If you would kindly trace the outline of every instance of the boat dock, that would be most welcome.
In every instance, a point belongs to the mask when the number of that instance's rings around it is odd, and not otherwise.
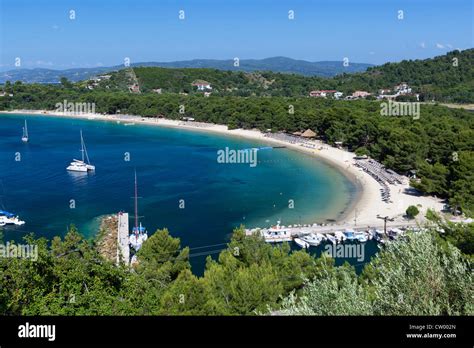
[[[319,224],[279,226],[279,224],[268,228],[254,228],[245,230],[247,236],[253,235],[254,233],[258,233],[267,238],[265,238],[267,242],[281,242],[311,234],[312,233],[319,233],[324,235],[329,234],[333,234],[337,231],[344,231],[347,229],[355,231],[366,231],[369,229],[375,229],[384,230],[384,223],[371,226],[353,226],[345,224],[317,225]],[[390,229],[397,228],[402,228],[417,227],[417,222],[405,221],[403,222],[390,224]],[[268,238],[268,236],[276,236],[273,238]]]
[[[127,265],[129,265],[130,259],[129,235],[129,217],[128,213],[120,212],[118,215],[118,222],[117,226],[118,230],[117,237],[117,258],[116,262],[118,265],[121,260]]]

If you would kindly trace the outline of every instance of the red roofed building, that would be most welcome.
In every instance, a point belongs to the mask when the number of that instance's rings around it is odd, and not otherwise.
[[[201,91],[208,90],[212,90],[211,84],[209,82],[202,80],[197,80],[192,83],[192,86],[197,87],[197,89]]]
[[[351,95],[355,98],[364,98],[371,95],[369,92],[363,91],[356,91]]]

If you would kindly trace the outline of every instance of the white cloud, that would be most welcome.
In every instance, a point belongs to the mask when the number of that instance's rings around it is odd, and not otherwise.
[[[445,47],[445,46],[439,43],[436,43],[436,48],[440,49],[444,49]]]
[[[426,46],[425,42],[421,42],[419,45],[422,49],[426,48]]]
[[[53,24],[52,29],[57,30],[59,29],[59,26],[58,25],[54,25]]]

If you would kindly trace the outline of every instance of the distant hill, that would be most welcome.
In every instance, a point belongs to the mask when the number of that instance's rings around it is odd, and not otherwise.
[[[131,69],[121,66],[105,68],[58,70],[38,69],[28,70],[22,69],[0,74],[0,82],[7,80],[14,81],[13,74],[22,81],[37,82],[57,82],[63,76],[74,82],[80,87],[95,90],[129,92],[131,86],[138,84],[140,92],[145,93],[155,91],[161,93],[184,93],[188,94],[203,93],[192,85],[197,80],[204,80],[212,85],[212,95],[217,96],[308,96],[310,91],[324,89],[338,90],[347,96],[358,90],[369,91],[375,97],[380,89],[391,89],[402,82],[406,82],[419,97],[420,101],[433,101],[452,103],[474,103],[474,48],[462,51],[453,51],[441,56],[422,60],[406,60],[396,63],[389,63],[379,66],[370,66],[363,72],[347,72],[330,77],[320,76],[323,69],[326,74],[334,74],[344,68],[341,62],[323,62],[313,63],[281,57],[277,57],[259,60],[242,60],[239,67],[233,67],[234,60],[199,60],[165,63],[146,62],[133,65]],[[111,75],[110,79],[97,83],[87,80],[93,76],[107,73]],[[401,96],[400,101],[417,100],[413,94],[408,96]],[[357,69],[357,64],[351,64],[347,71]],[[308,77],[310,71],[313,75]]]
[[[132,86],[138,84],[141,94],[158,90],[163,94],[171,93],[202,94],[192,83],[203,81],[210,84],[212,89],[207,90],[215,96],[240,96],[244,97],[253,96],[307,96],[310,90],[317,88],[323,88],[329,79],[318,77],[308,77],[301,75],[270,72],[257,72],[228,71],[206,68],[183,68],[145,67],[144,66],[123,69],[109,73],[110,79],[103,79],[98,83],[90,80],[77,83],[79,87],[111,92],[116,91],[129,92]]]
[[[328,61],[312,62],[301,60],[297,60],[285,57],[274,57],[263,59],[243,59],[239,61],[239,67],[234,67],[234,60],[221,60],[199,59],[187,61],[164,63],[140,63],[139,66],[153,66],[173,68],[210,68],[222,70],[241,71],[249,72],[258,71],[268,71],[295,74],[306,76],[332,77],[338,74],[347,73],[361,72],[374,65],[371,64],[359,63],[352,63],[347,67],[343,66],[342,61]]]
[[[99,67],[97,68],[82,68],[62,70],[57,70],[40,68],[28,69],[18,69],[0,72],[0,83],[4,83],[7,81],[15,82],[16,81],[21,81],[27,83],[59,83],[61,77],[65,77],[69,80],[75,82],[91,78],[96,75],[110,71],[115,69],[108,67]]]
[[[418,94],[420,101],[434,101],[464,103],[474,102],[474,49],[450,52],[445,55],[423,60],[410,60],[373,67],[369,67],[366,72],[356,73],[345,73],[329,78],[314,76],[304,76],[300,74],[291,74],[269,71],[257,71],[251,72],[233,71],[205,68],[139,66],[132,69],[124,69],[111,73],[111,78],[100,82],[95,88],[105,90],[111,90],[128,91],[131,85],[138,83],[141,92],[150,92],[157,89],[162,93],[184,93],[191,94],[200,92],[191,84],[197,80],[204,80],[212,84],[212,95],[261,96],[308,96],[311,90],[330,89],[341,91],[346,95],[352,94],[356,90],[363,90],[372,93],[372,98],[378,94],[379,89],[391,89],[402,82],[407,82],[414,94]],[[402,96],[400,100],[416,100],[416,95]]]
[[[369,67],[374,65],[362,63],[350,63],[348,67],[344,67],[341,61],[331,61],[311,62],[283,57],[275,57],[258,60],[256,59],[243,59],[239,61],[239,67],[234,66],[234,60],[224,60],[198,59],[185,61],[167,62],[145,62],[132,64],[132,67],[154,67],[177,68],[209,68],[221,70],[240,71],[250,72],[255,71],[267,71],[296,74],[308,76],[331,77],[343,73],[352,73],[365,71]],[[38,68],[34,69],[16,69],[3,72],[0,72],[0,83],[9,82],[20,81],[28,83],[58,83],[61,77],[65,77],[69,80],[75,82],[90,78],[98,74],[123,69],[123,65],[118,66],[90,68],[79,68],[63,70],[58,70]]]

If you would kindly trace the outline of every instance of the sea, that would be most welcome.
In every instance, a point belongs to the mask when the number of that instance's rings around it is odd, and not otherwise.
[[[14,115],[0,115],[0,208],[17,214],[27,223],[23,226],[3,227],[3,239],[19,241],[28,233],[51,240],[55,236],[63,236],[73,223],[86,238],[94,238],[98,231],[101,217],[123,211],[134,217],[134,174],[136,170],[138,185],[138,213],[140,221],[150,234],[159,229],[167,228],[172,236],[180,238],[182,246],[189,246],[193,272],[199,275],[204,272],[206,256],[216,257],[230,239],[233,229],[242,225],[249,227],[267,227],[281,221],[282,225],[316,223],[325,223],[338,219],[353,202],[359,189],[337,169],[311,156],[285,148],[272,148],[267,144],[257,141],[207,132],[128,123],[48,116]],[[72,160],[81,158],[80,130],[82,131],[90,162],[97,167],[94,173],[69,173],[66,168]],[[219,151],[255,150],[256,162],[236,163],[218,161]],[[364,264],[355,259],[336,259],[336,264],[351,263],[360,271]],[[369,241],[366,247],[366,260],[378,251],[375,242]],[[25,119],[28,125],[29,143],[24,143],[20,140]],[[318,256],[323,246],[309,250]]]

